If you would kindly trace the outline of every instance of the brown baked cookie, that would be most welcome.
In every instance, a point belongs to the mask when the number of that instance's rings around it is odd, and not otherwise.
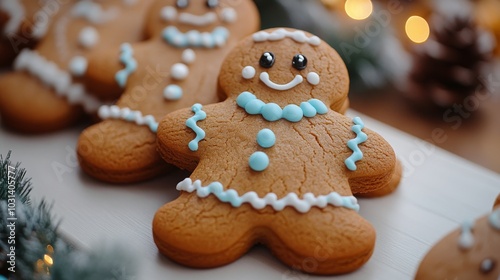
[[[452,232],[434,245],[421,262],[416,275],[415,279],[423,279],[427,280],[438,279],[460,279],[495,280],[500,279],[500,207],[496,207],[491,214],[484,216],[473,222],[466,222],[458,229]]]
[[[314,274],[337,274],[353,271],[365,263],[371,256],[375,241],[375,232],[372,226],[357,213],[359,207],[353,193],[367,193],[386,188],[395,189],[389,182],[397,182],[396,159],[393,149],[382,137],[366,128],[360,118],[351,119],[333,110],[343,106],[348,90],[348,75],[344,63],[335,51],[317,37],[299,30],[287,29],[271,29],[256,33],[240,42],[226,58],[222,66],[219,80],[222,91],[227,99],[219,103],[203,106],[196,104],[189,108],[173,112],[161,120],[158,131],[158,149],[165,161],[193,172],[191,176],[178,184],[177,189],[181,191],[179,198],[161,207],[156,214],[153,223],[153,235],[160,252],[175,261],[188,266],[205,268],[219,266],[235,261],[256,243],[263,243],[282,261],[293,268]]]
[[[88,174],[101,180],[120,183],[145,180],[165,171],[165,164],[156,151],[156,140],[157,122],[166,114],[175,110],[188,107],[195,103],[207,104],[217,102],[217,75],[223,59],[232,47],[242,38],[256,31],[259,25],[258,13],[254,3],[250,0],[233,1],[225,0],[188,1],[184,0],[157,0],[153,5],[146,28],[148,41],[130,45],[129,55],[119,54],[118,49],[113,49],[90,60],[88,75],[93,83],[112,92],[124,87],[125,92],[114,106],[104,106],[100,108],[99,115],[104,121],[86,129],[80,136],[77,151],[81,167]]]
[[[82,116],[83,111],[91,114],[95,113],[101,104],[106,101],[91,93],[84,87],[82,77],[86,71],[88,62],[87,57],[91,52],[120,46],[123,42],[140,40],[142,36],[142,23],[145,19],[145,14],[152,0],[137,1],[127,0],[120,0],[96,1],[65,1],[58,5],[59,12],[52,20],[43,39],[34,50],[24,49],[16,59],[14,63],[14,71],[0,77],[0,113],[4,124],[16,130],[26,132],[45,132],[59,129],[69,126]],[[119,96],[107,96],[108,102]]]
[[[494,202],[494,207],[500,206],[500,194],[496,199],[495,204]]]
[[[44,37],[48,26],[59,10],[57,6],[61,5],[55,0],[5,0],[0,2],[0,66],[5,66],[11,63],[19,52],[24,48],[31,47],[39,40]]]

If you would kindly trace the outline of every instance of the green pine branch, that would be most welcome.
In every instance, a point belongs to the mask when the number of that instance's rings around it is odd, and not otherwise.
[[[19,163],[13,165],[10,160],[11,152],[8,152],[5,158],[0,155],[0,279],[5,276],[9,279],[22,280],[26,279],[33,280],[91,280],[95,279],[110,280],[131,280],[135,279],[133,271],[135,270],[134,261],[123,249],[107,245],[100,246],[100,250],[91,252],[80,250],[60,236],[58,232],[59,220],[55,219],[52,213],[52,205],[43,200],[38,203],[31,203],[30,193],[32,189],[31,179],[26,178],[26,170],[20,167]],[[9,271],[10,264],[8,262],[13,251],[15,246],[15,272]],[[12,222],[15,222],[15,238],[11,238],[12,234]]]

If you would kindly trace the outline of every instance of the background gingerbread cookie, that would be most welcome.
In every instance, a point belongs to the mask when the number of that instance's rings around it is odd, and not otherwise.
[[[188,1],[184,0],[157,0],[153,5],[146,28],[147,41],[122,47],[121,51],[114,49],[91,59],[87,74],[93,84],[110,92],[125,89],[124,94],[114,106],[104,106],[99,109],[99,115],[104,121],[86,129],[79,139],[77,151],[81,167],[87,174],[102,180],[112,182],[132,182],[147,179],[165,171],[165,164],[156,151],[156,141],[157,121],[170,112],[190,106],[194,103],[207,104],[217,102],[217,75],[223,59],[228,52],[241,38],[256,31],[259,25],[258,12],[252,0],[235,1],[227,0]]]
[[[500,279],[500,205],[497,205],[491,214],[484,216],[473,222],[464,222],[459,229],[452,232],[442,239],[429,251],[420,264],[415,279],[460,279],[495,280]]]
[[[55,0],[5,0],[0,2],[0,66],[5,66],[11,63],[15,57],[23,48],[30,47],[45,36],[48,26],[54,17],[59,11],[59,3]]]
[[[236,260],[256,243],[263,243],[284,263],[296,269],[315,274],[336,274],[350,272],[360,267],[371,257],[376,236],[373,227],[356,212],[360,208],[352,193],[369,193],[385,188],[393,190],[399,180],[396,157],[392,148],[383,138],[365,127],[360,118],[351,119],[331,109],[343,107],[348,92],[348,76],[344,63],[335,51],[317,37],[299,30],[287,29],[271,29],[256,33],[242,41],[226,58],[221,68],[220,79],[221,88],[227,99],[220,103],[203,106],[199,104],[169,114],[161,121],[158,131],[158,149],[167,162],[194,172],[176,187],[182,192],[178,198],[159,209],[153,221],[153,235],[160,252],[175,261],[188,266],[205,268],[223,265]]]
[[[26,132],[44,132],[64,128],[74,123],[81,117],[83,112],[93,114],[103,102],[117,98],[119,96],[98,96],[88,91],[83,84],[82,77],[86,71],[88,62],[87,57],[90,53],[97,50],[120,46],[123,42],[136,41],[142,38],[142,24],[145,19],[145,14],[152,0],[139,1],[121,0],[101,1],[73,1],[57,2],[60,12],[55,15],[50,24],[46,26],[47,34],[34,50],[24,49],[14,62],[14,71],[0,77],[0,112],[3,123],[16,130]]]

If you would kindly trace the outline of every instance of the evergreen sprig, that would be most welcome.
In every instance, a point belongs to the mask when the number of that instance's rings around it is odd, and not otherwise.
[[[11,152],[4,158],[0,154],[0,280],[4,277],[15,280],[92,280],[96,279],[109,280],[135,280],[133,260],[123,249],[105,244],[97,251],[89,251],[81,250],[65,240],[58,232],[59,220],[54,218],[52,211],[52,205],[43,200],[38,203],[32,203],[30,196],[32,188],[31,179],[25,178],[26,170],[20,167],[20,163],[13,165],[10,160]],[[9,271],[10,264],[6,261],[10,260],[11,246],[15,246],[15,272]],[[10,239],[12,227],[8,227],[15,221],[15,243]],[[9,171],[9,167],[15,166],[14,177]],[[15,208],[11,199],[15,196]],[[15,186],[14,191],[11,186]]]

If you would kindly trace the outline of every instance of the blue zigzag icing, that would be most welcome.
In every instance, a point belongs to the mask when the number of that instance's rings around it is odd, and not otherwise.
[[[353,151],[352,155],[348,157],[345,161],[345,165],[349,170],[354,171],[357,169],[356,162],[363,158],[363,154],[358,145],[364,142],[368,139],[368,135],[361,131],[364,127],[364,124],[360,117],[355,117],[353,120],[354,124],[351,129],[356,133],[356,138],[352,139],[347,142],[347,146]]]
[[[195,114],[195,115],[189,118],[186,122],[186,126],[187,126],[193,130],[196,134],[196,138],[189,142],[188,146],[191,151],[197,151],[198,149],[198,143],[205,138],[205,131],[198,126],[197,123],[198,121],[206,119],[206,114],[202,109],[202,105],[198,103],[197,103],[192,106],[192,110]]]
[[[121,49],[120,62],[124,64],[125,68],[119,71],[115,74],[115,79],[119,85],[119,86],[123,88],[126,84],[129,76],[135,71],[137,67],[137,63],[135,59],[133,57],[133,50],[131,45],[127,43],[125,43],[121,45]]]

